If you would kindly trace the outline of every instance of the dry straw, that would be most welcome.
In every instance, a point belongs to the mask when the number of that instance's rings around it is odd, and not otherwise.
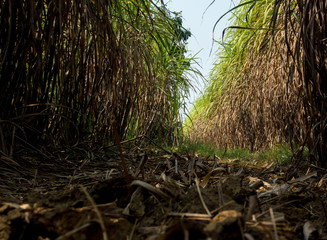
[[[225,37],[217,54],[217,63],[212,71],[210,83],[204,95],[198,99],[192,113],[192,122],[187,122],[189,137],[194,141],[214,142],[218,147],[240,147],[254,150],[285,142],[308,145],[312,156],[322,164],[326,164],[326,148],[327,120],[326,116],[327,90],[325,82],[326,74],[326,2],[322,1],[243,1],[232,10],[234,14],[232,25],[226,31]]]
[[[164,139],[175,137],[173,129],[177,127],[179,119],[179,110],[188,91],[188,82],[183,73],[188,66],[189,59],[184,59],[185,41],[190,34],[181,25],[181,18],[147,0],[135,1],[65,1],[0,1],[0,135],[2,143],[1,150],[4,154],[9,154],[9,149],[18,142],[35,146],[46,145],[72,145],[84,142],[91,144],[105,144],[112,141],[112,122],[116,121],[121,139],[128,139],[136,136],[143,135]],[[15,143],[10,140],[14,134]]]

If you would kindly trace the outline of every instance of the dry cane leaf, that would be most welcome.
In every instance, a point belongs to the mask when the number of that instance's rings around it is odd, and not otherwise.
[[[140,186],[146,189],[151,192],[155,193],[160,196],[166,199],[170,199],[169,195],[168,195],[155,187],[148,183],[138,180],[134,180],[131,185],[133,186],[137,185],[135,186]]]
[[[287,183],[291,183],[302,182],[312,177],[316,177],[317,176],[317,172],[316,171],[310,174],[306,175],[305,175],[293,180],[292,180]]]
[[[318,232],[315,228],[310,221],[308,221],[304,224],[303,229],[304,240],[317,239],[318,237]]]
[[[277,186],[274,188],[268,191],[262,193],[258,196],[259,198],[262,197],[273,194],[275,194],[279,196],[285,193],[290,187],[290,185],[286,183],[278,186]]]
[[[222,167],[217,167],[219,168],[216,168],[210,171],[203,179],[200,184],[201,187],[205,188],[207,185],[212,174],[222,171],[226,171],[226,169]]]

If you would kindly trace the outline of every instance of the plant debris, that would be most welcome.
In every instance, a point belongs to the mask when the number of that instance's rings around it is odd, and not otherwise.
[[[143,149],[141,153],[125,147],[122,152],[125,158],[129,174],[133,178],[131,183],[126,181],[119,155],[107,155],[103,152],[89,154],[77,162],[69,158],[53,159],[50,164],[37,158],[25,159],[25,165],[12,165],[9,169],[4,161],[0,161],[2,172],[0,188],[0,239],[57,239],[213,239],[280,239],[327,239],[327,170],[308,166],[302,174],[300,170],[291,177],[286,169],[271,165],[264,167],[245,165],[232,160],[221,162],[214,158],[205,157],[194,154],[185,155],[173,154],[151,149]],[[103,162],[95,161],[93,157],[102,155]]]

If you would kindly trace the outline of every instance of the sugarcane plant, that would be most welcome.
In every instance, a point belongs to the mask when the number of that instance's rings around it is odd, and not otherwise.
[[[177,128],[180,116],[179,109],[188,93],[189,83],[183,71],[189,68],[192,58],[185,58],[185,45],[190,32],[183,28],[180,15],[169,11],[164,5],[150,0],[110,1],[89,0],[85,1],[13,1],[5,0],[0,2],[0,123],[1,153],[12,157],[19,145],[38,151],[44,147],[70,146],[85,143],[89,145],[103,145],[113,142],[113,122],[117,122],[117,129],[121,140],[143,135],[166,139],[172,134],[171,129]]]
[[[326,109],[326,84],[324,80],[326,76],[326,3],[318,0],[310,1],[292,1],[242,0],[239,4],[230,10],[232,14],[230,26],[223,31],[223,39],[219,42],[220,46],[216,54],[216,63],[212,70],[209,83],[203,95],[197,100],[194,108],[191,112],[191,120],[186,123],[190,139],[213,143],[219,148],[245,148],[252,151],[264,149],[279,144],[289,143],[294,152],[301,151],[307,146],[312,159],[324,166],[327,164],[326,157],[326,132],[327,128]]]

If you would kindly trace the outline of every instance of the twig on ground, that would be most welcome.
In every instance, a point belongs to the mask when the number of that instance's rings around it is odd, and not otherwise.
[[[104,240],[108,240],[108,237],[105,225],[101,214],[97,206],[96,205],[96,204],[90,195],[87,191],[87,190],[82,184],[81,187],[82,190],[85,194],[87,198],[90,202],[94,209],[99,219],[100,226],[102,230],[103,238]]]
[[[274,234],[275,240],[279,240],[278,234],[277,231],[276,223],[273,210],[272,208],[269,208],[269,210],[273,226],[274,232]]]
[[[83,225],[68,232],[56,238],[55,240],[61,240],[69,238],[69,237],[78,232],[92,225],[90,224],[92,223],[87,223]]]
[[[134,177],[137,177],[141,172],[142,170],[144,174],[144,166],[148,159],[148,155],[144,154],[142,157],[142,158],[136,171],[135,172]]]
[[[34,190],[36,184],[36,180],[38,172],[38,169],[35,169],[33,181],[32,188]]]
[[[113,121],[113,126],[114,138],[118,149],[122,164],[126,180],[126,181],[128,184],[131,183],[131,179],[129,175],[127,167],[124,156],[122,150],[120,141],[119,137],[118,132],[116,121]]]
[[[210,220],[211,218],[212,217],[207,214],[191,213],[177,213],[171,212],[166,214],[168,215],[166,216],[175,217],[179,217],[188,219],[197,220]]]
[[[136,228],[137,223],[137,219],[136,219],[131,232],[129,236],[127,236],[127,240],[132,240],[133,238],[134,233]]]
[[[171,197],[159,189],[158,189],[150,184],[139,180],[135,180],[131,183],[132,187],[133,185],[140,186],[146,189],[151,192],[155,193],[160,196],[164,198],[165,199],[170,199]]]
[[[203,207],[207,213],[209,217],[210,215],[210,217],[212,216],[210,212],[205,203],[201,193],[199,184],[199,180],[196,176],[195,181],[196,185],[200,200]]]

